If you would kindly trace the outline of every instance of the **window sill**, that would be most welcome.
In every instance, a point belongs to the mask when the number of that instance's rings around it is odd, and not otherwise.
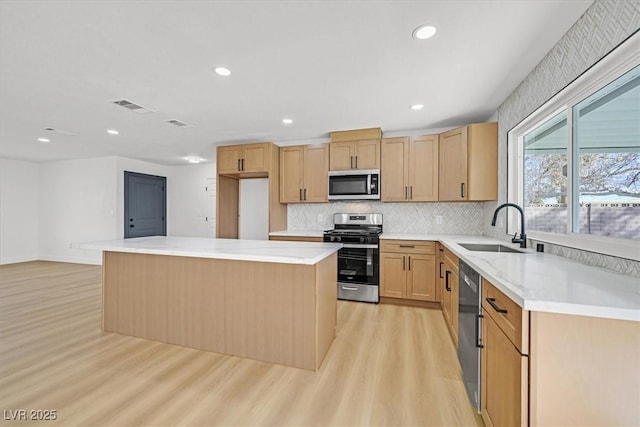
[[[563,234],[559,234],[539,232],[528,232],[527,238],[545,243],[549,243],[569,247],[574,249],[587,251],[636,261],[640,261],[640,245],[637,241],[618,239],[608,237],[589,235],[582,235],[577,233]]]

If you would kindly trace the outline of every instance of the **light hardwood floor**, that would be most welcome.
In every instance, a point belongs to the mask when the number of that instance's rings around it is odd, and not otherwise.
[[[338,302],[338,324],[336,338],[318,373],[114,334],[101,332],[101,267],[46,261],[0,266],[0,405],[5,419],[9,410],[53,409],[57,411],[57,421],[32,422],[39,425],[199,425],[256,426],[260,425],[351,426],[475,426],[483,424],[472,410],[464,390],[456,354],[440,311],[414,307]],[[31,422],[0,420],[3,425],[27,425]]]

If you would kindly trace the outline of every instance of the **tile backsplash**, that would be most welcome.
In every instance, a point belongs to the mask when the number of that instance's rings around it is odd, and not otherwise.
[[[392,203],[370,202],[334,202],[319,204],[288,204],[288,230],[324,230],[333,228],[333,213],[382,213],[384,231],[402,233],[436,233],[481,235],[483,231],[483,203]]]

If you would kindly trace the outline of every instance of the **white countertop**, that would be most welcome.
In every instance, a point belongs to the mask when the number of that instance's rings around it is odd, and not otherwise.
[[[154,236],[137,238],[90,242],[73,244],[72,247],[80,249],[135,253],[221,259],[312,265],[317,263],[340,249],[343,244],[329,243],[295,242],[260,240],[247,240],[177,237]]]
[[[518,249],[518,245],[509,244],[495,239],[479,236],[432,234],[410,234],[384,233],[380,239],[420,240],[439,241],[480,274],[525,309],[533,311],[580,315],[625,320],[640,321],[640,278],[613,272],[603,269],[578,263],[569,259],[546,253],[538,253],[528,248],[525,254],[482,252],[469,251],[457,243],[498,243]]]
[[[309,230],[303,231],[287,230],[282,231],[278,231],[270,232],[269,236],[297,237],[318,237],[322,238],[324,234],[324,230]]]

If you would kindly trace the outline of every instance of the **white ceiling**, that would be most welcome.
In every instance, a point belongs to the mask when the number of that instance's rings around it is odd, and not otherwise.
[[[118,155],[165,164],[184,164],[186,155],[197,155],[212,161],[216,145],[240,142],[271,141],[281,144],[316,141],[327,137],[329,131],[380,126],[387,134],[453,126],[487,119],[590,5],[593,0],[427,1],[161,1],[0,1],[0,153],[2,157],[34,161]],[[422,23],[433,23],[439,30],[434,38],[421,42],[412,38],[411,32]],[[111,103],[123,98],[156,111],[142,116]],[[212,68],[221,64],[231,69],[232,76],[225,78],[213,74]],[[164,122],[174,118],[194,126],[183,129]],[[418,102],[426,107],[414,112],[409,107]],[[293,125],[282,125],[284,116],[294,119]],[[50,144],[37,143],[37,137],[49,137]],[[118,129],[119,136],[107,135],[106,129]],[[44,131],[48,126],[70,134]]]

